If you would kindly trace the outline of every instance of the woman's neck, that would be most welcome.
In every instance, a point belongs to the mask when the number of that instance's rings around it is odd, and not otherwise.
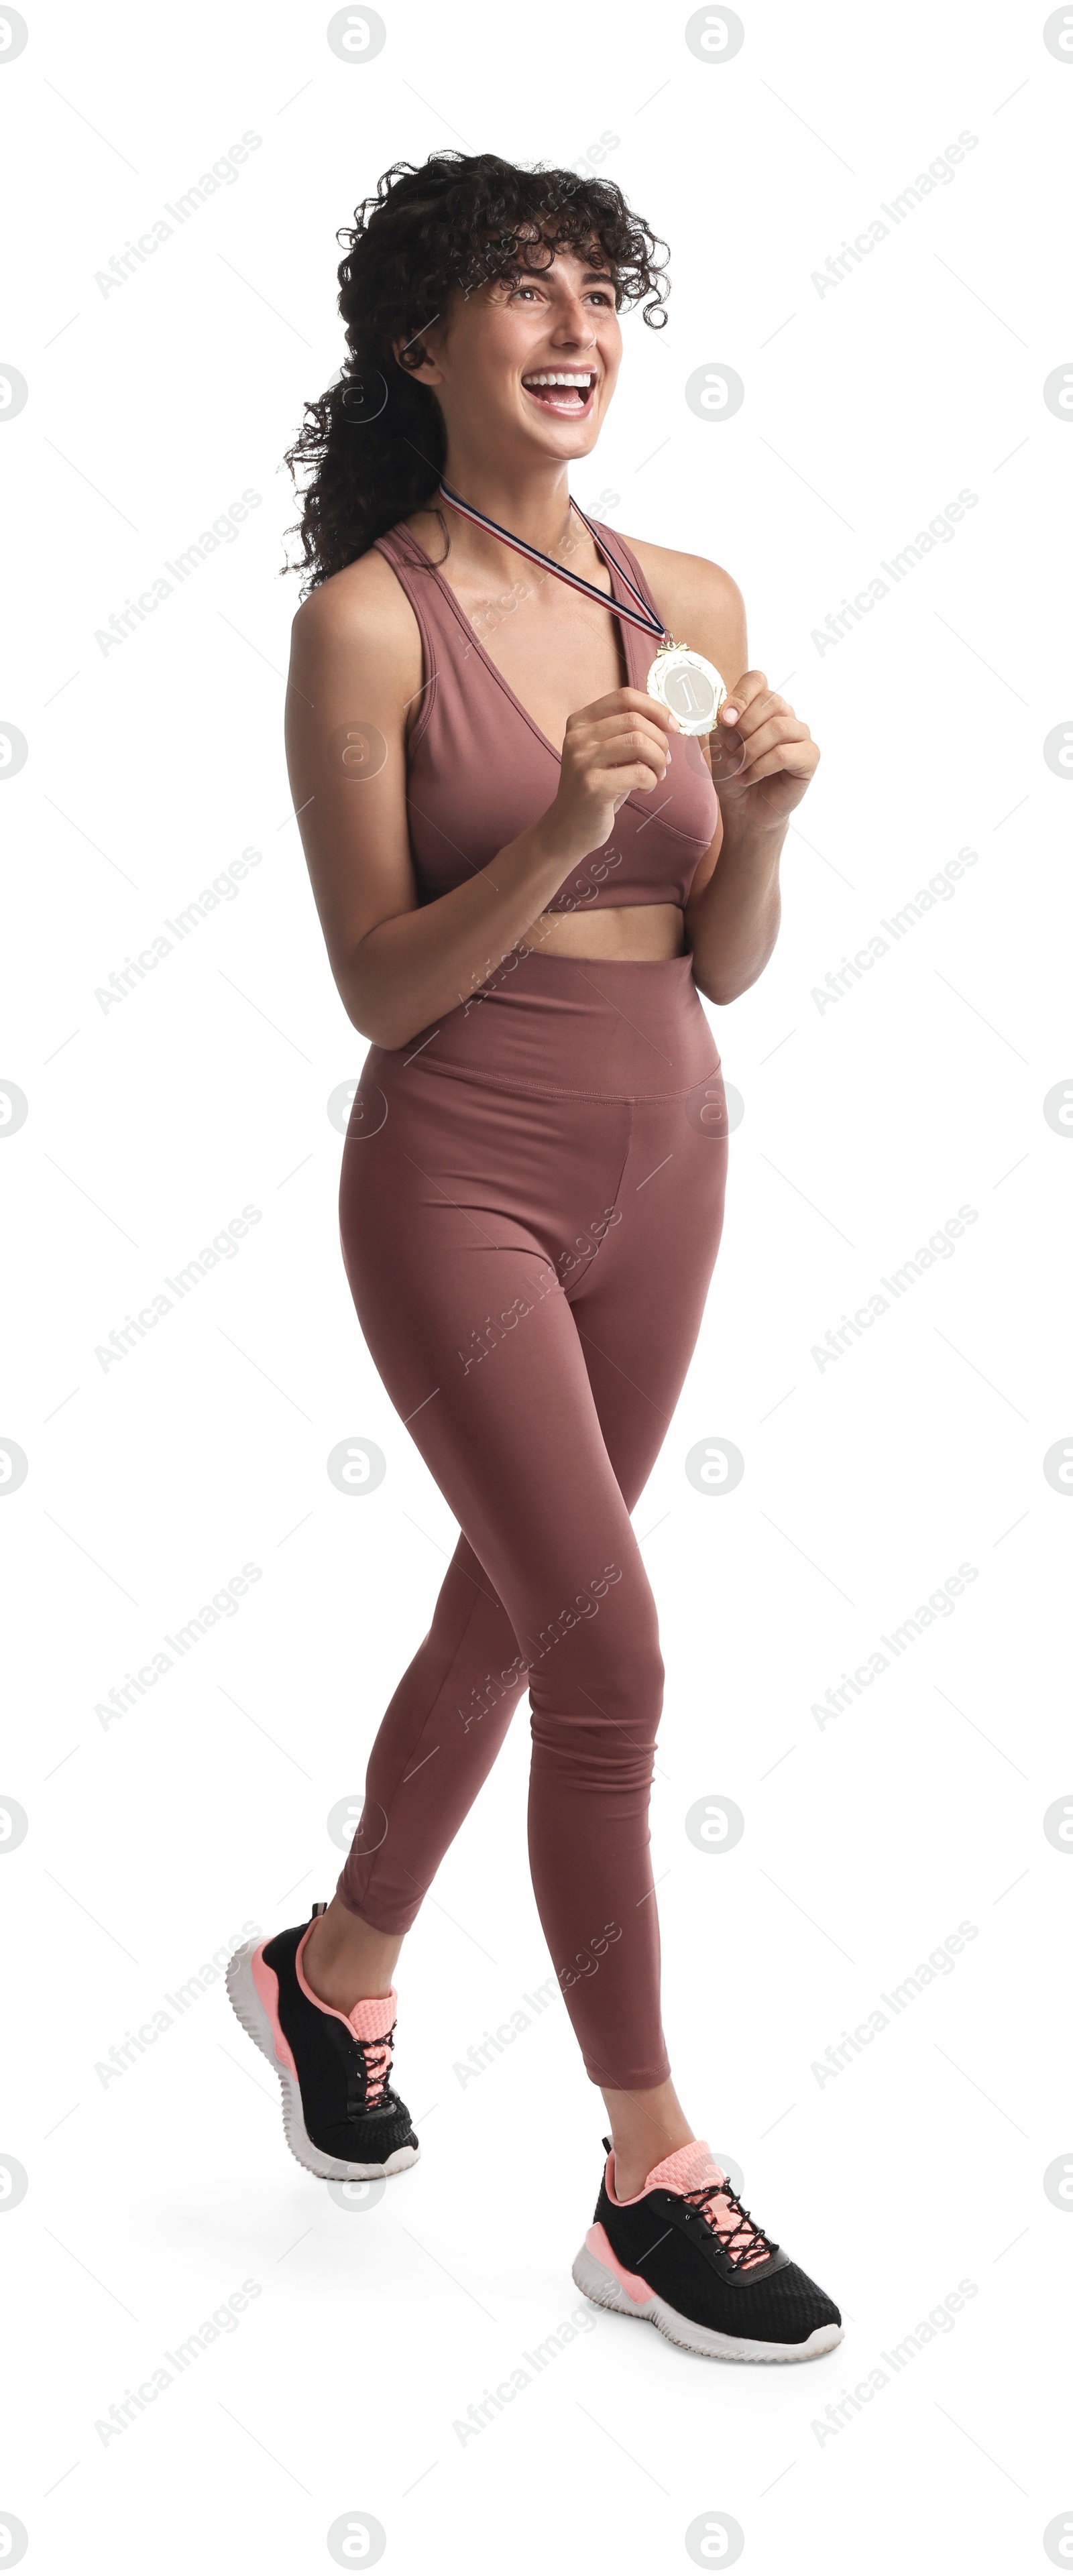
[[[568,463],[550,459],[546,468],[509,468],[500,463],[449,454],[441,478],[460,498],[508,531],[556,559],[578,526],[571,506]],[[446,509],[451,529],[452,545],[475,571],[483,566],[491,570],[503,559],[500,541],[433,496],[425,507]]]

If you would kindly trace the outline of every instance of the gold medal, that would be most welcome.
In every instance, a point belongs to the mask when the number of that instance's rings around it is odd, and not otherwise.
[[[571,505],[638,604],[634,608],[561,565],[521,537],[509,531],[453,491],[441,478],[438,496],[475,525],[482,527],[530,560],[660,642],[647,676],[646,692],[676,717],[680,731],[688,736],[712,735],[707,762],[714,783],[735,776],[746,763],[746,745],[736,729],[715,730],[717,714],[729,694],[720,672],[705,656],[672,639],[625,569],[616,563],[607,544],[571,496]]]
[[[687,735],[707,735],[713,730],[719,710],[727,698],[727,689],[719,671],[708,659],[685,645],[669,641],[657,654],[650,668],[646,683],[647,692],[677,717],[680,730]]]

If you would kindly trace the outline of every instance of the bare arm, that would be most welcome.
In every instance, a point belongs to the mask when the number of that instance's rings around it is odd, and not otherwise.
[[[781,920],[780,859],[787,826],[786,819],[772,828],[749,814],[748,799],[735,802],[731,782],[720,788],[721,838],[715,872],[691,895],[685,918],[693,956],[693,978],[706,997],[718,1005],[727,1005],[759,979],[774,949]],[[710,581],[696,581],[690,640],[716,664],[731,691],[727,704],[740,710],[735,679],[746,673],[748,656],[745,606],[739,587],[725,573]]]
[[[346,1011],[359,1032],[388,1049],[397,1048],[472,993],[557,893],[569,869],[608,839],[618,805],[634,789],[652,790],[665,773],[667,735],[676,721],[641,691],[618,689],[568,718],[559,789],[548,811],[483,869],[428,905],[419,905],[406,819],[406,711],[422,687],[420,635],[408,601],[383,557],[371,552],[315,590],[294,616],[286,715],[286,751],[294,805],[332,971]]]
[[[731,709],[748,744],[749,760],[741,775],[720,787],[720,822],[713,842],[695,871],[684,915],[695,983],[707,999],[724,1006],[758,980],[775,946],[781,917],[779,863],[791,811],[804,793],[820,757],[807,729],[782,698],[770,691],[764,673],[749,671],[745,608],[740,590],[729,574],[704,558],[677,553],[630,539],[671,630],[716,664],[730,692],[720,726]]]

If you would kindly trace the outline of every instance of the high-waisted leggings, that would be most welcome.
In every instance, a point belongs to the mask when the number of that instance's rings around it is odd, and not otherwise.
[[[583,960],[526,951],[402,1050],[369,1049],[347,1129],[340,1186],[340,1242],[360,1324],[381,1379],[461,1529],[429,1629],[397,1687],[369,1754],[363,1814],[337,1889],[344,1905],[384,1933],[405,1933],[494,1760],[521,1692],[529,1687],[532,1746],[527,1838],[535,1897],[559,1985],[591,2080],[615,2091],[655,2086],[670,2074],[660,2012],[658,1925],[647,1812],[664,1679],[656,1607],[630,1519],[665,1437],[697,1337],[722,1228],[728,1125],[719,1055],[685,956],[665,961]]]

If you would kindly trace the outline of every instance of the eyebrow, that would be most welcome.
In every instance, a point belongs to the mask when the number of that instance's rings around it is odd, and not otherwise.
[[[602,271],[590,268],[583,272],[581,284],[601,283],[614,284],[613,272],[606,269]],[[538,278],[546,276],[553,263],[555,253],[552,260],[538,268],[522,267],[515,273],[521,276]]]

